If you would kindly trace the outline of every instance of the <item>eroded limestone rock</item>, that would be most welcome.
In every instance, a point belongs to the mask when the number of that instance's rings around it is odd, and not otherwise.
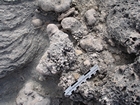
[[[125,48],[127,52],[131,54],[132,53],[140,53],[139,51],[140,47],[140,18],[139,10],[140,12],[139,4],[136,0],[135,2],[131,1],[128,2],[125,0],[118,2],[118,7],[117,5],[110,9],[110,12],[107,18],[107,25],[109,34],[116,42],[117,43]],[[122,2],[125,1],[127,2]]]
[[[25,85],[20,91],[17,97],[16,101],[17,105],[50,105],[50,99],[46,97],[44,97],[39,94],[37,93],[39,92],[35,91],[37,87],[37,90],[40,85],[37,83],[32,81],[28,81]],[[41,91],[41,88],[40,89]]]
[[[62,75],[60,79],[60,83],[57,85],[64,88],[62,89],[65,89],[69,86],[74,83],[76,79],[75,79],[74,75],[70,72],[68,73],[62,73]]]
[[[112,104],[121,103],[121,104],[125,103],[125,104],[129,103],[133,104],[134,103],[139,103],[139,93],[140,95],[139,87],[140,83],[139,82],[139,77],[138,71],[136,74],[134,70],[139,69],[138,64],[134,66],[133,64],[129,65],[117,66],[114,71],[107,71],[108,73],[108,75],[103,79],[102,80],[100,76],[97,75],[101,75],[100,74],[93,76],[95,77],[91,79],[86,81],[85,83],[81,84],[77,90],[73,92],[73,94],[69,97],[73,100],[76,101],[80,101],[86,104],[92,100],[93,100],[93,98],[101,104]],[[71,82],[68,78],[71,74],[70,72],[64,75],[63,75],[65,79],[60,78],[60,82],[59,86],[63,87],[65,89],[69,86],[73,84],[76,80],[72,79]],[[120,98],[121,96],[121,100]]]
[[[69,9],[72,2],[72,0],[37,0],[37,5],[43,10],[47,12],[49,11],[62,12],[63,12]]]
[[[74,39],[78,40],[82,38],[83,36],[87,34],[86,27],[82,25],[82,23],[75,18],[73,17],[66,17],[68,18],[64,18],[61,23],[62,26],[64,30],[70,31],[72,35],[74,38]]]
[[[50,45],[49,47],[40,60],[39,64],[37,66],[37,70],[44,75],[48,75],[55,74],[59,72],[70,70],[72,66],[73,66],[76,61],[76,57],[74,48],[72,43],[68,37],[69,36],[65,33],[59,30],[57,26],[53,24],[49,24],[47,27],[47,32],[49,36],[50,40]]]
[[[89,36],[86,36],[82,39],[80,41],[80,46],[85,50],[88,52],[98,51],[102,51],[103,50],[103,46],[102,41],[100,38],[95,38],[91,35],[87,35]]]
[[[86,19],[88,25],[95,25],[96,19],[97,21],[96,16],[97,14],[95,10],[93,9],[89,9],[91,10],[86,11],[85,15],[85,19]]]

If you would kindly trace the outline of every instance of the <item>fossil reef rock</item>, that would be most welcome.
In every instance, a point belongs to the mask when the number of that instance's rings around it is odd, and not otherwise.
[[[139,51],[140,49],[140,41],[139,43],[140,37],[140,17],[139,19],[140,15],[139,13],[140,7],[139,9],[140,4],[137,1],[133,2],[129,1],[131,2],[123,1],[125,2],[120,2],[110,10],[110,13],[107,18],[107,25],[109,34],[111,37],[113,39],[119,43],[117,44],[121,44],[120,45],[125,47],[127,52],[130,53],[140,53]]]
[[[140,0],[64,0],[1,0],[0,3],[0,105],[139,105],[140,103],[140,29]],[[78,78],[88,72],[90,68],[96,64],[99,66],[100,70],[94,75],[79,86],[76,90],[72,92],[72,95],[68,97],[64,96],[64,91],[70,86],[78,80]]]
[[[47,34],[49,35],[50,41],[50,45],[49,47],[42,57],[38,65],[37,66],[37,70],[41,73],[45,75],[49,75],[58,73],[59,72],[69,70],[74,66],[76,59],[76,57],[73,45],[69,38],[68,39],[68,35],[63,32],[59,30],[57,26],[53,24],[49,24],[47,27]]]
[[[82,23],[81,23],[76,19],[72,17],[66,17],[68,18],[64,18],[61,23],[62,26],[64,30],[65,30],[69,31],[72,35],[74,39],[78,40],[83,37],[83,36],[87,34],[86,29],[87,28],[83,26]]]

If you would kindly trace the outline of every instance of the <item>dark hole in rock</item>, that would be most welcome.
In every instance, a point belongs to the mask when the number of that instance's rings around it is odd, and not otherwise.
[[[61,1],[59,1],[58,4],[59,6],[61,3]]]
[[[68,54],[64,51],[63,50],[63,55],[66,56]]]
[[[126,8],[122,8],[122,13],[125,9]]]
[[[134,62],[136,57],[136,54],[132,53],[133,54],[124,53],[120,53],[122,54],[119,54],[120,59],[115,61],[115,64],[118,65],[130,64]],[[116,54],[113,54],[113,55],[115,59]],[[120,71],[120,73],[121,73],[121,72]]]
[[[89,78],[86,79],[87,81],[91,79]]]
[[[69,39],[72,41],[74,46],[76,46],[78,42],[76,42],[78,41],[73,38],[75,37],[73,37],[71,32],[67,30],[63,30],[64,32],[68,34]]]
[[[127,18],[130,16],[127,14],[125,14],[124,17]]]
[[[126,60],[129,60],[128,63],[133,63],[136,57],[136,56],[133,52],[132,54],[128,54],[128,57],[126,57]]]
[[[135,37],[131,39],[134,41],[136,41],[138,39]]]
[[[74,94],[74,91],[72,91],[72,94]]]
[[[128,3],[126,0],[125,3]]]
[[[126,90],[126,86],[122,88],[122,91],[125,91]]]
[[[140,50],[140,44],[135,47],[135,48],[139,50]]]
[[[114,10],[113,13],[114,16],[116,14],[116,10]]]
[[[77,90],[79,87],[78,85]]]
[[[119,69],[118,72],[119,74],[123,74],[123,70],[121,69]]]
[[[133,74],[131,74],[130,80],[135,80],[135,75]]]
[[[133,41],[132,44],[135,44]]]

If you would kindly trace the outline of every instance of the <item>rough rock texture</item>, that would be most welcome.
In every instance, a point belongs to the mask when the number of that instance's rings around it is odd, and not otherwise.
[[[133,1],[120,0],[108,1],[101,0],[96,2],[100,6],[96,12],[100,12],[104,9],[107,14],[107,18],[104,14],[100,13],[100,17],[99,22],[96,23],[96,26],[92,25],[91,32],[92,34],[86,36],[80,40],[80,47],[87,52],[80,52],[79,48],[76,50],[78,54],[77,53],[79,64],[79,68],[74,71],[80,75],[83,74],[93,66],[93,65],[98,64],[101,70],[92,78],[81,85],[69,98],[75,101],[80,101],[86,104],[93,101],[98,104],[113,105],[119,104],[120,105],[126,105],[129,103],[130,105],[134,104],[138,105],[140,102],[140,85],[139,80],[140,76],[139,72],[140,68],[139,59],[140,49],[139,45],[140,41],[140,35],[138,27],[139,27],[139,3],[137,0]],[[73,74],[75,72],[68,72],[67,74],[63,73],[62,79],[61,77],[59,86],[65,89],[72,84],[75,77]],[[100,41],[95,41],[96,34],[97,36],[102,35],[98,37]],[[72,76],[72,80],[70,82],[68,76]],[[107,24],[107,28],[103,28],[105,23]],[[96,49],[101,48],[96,46],[102,46],[100,51]],[[107,40],[107,43],[103,42]],[[106,44],[109,43],[110,45]]]
[[[38,43],[41,37],[38,37],[41,35],[38,30],[34,30],[34,28],[31,23],[31,19],[33,11],[34,6],[30,2],[29,5],[24,4],[21,3],[20,5],[1,5],[0,8],[0,63],[0,78],[4,77],[7,73],[15,70],[20,68],[26,64],[33,59],[34,56],[38,50],[39,46],[39,43]],[[28,4],[28,2],[26,3]]]
[[[62,26],[64,30],[70,31],[74,39],[78,40],[82,38],[83,36],[87,34],[86,29],[87,28],[83,26],[82,23],[75,18],[73,17],[66,17],[68,18],[64,18],[61,23]]]
[[[37,83],[33,83],[33,81],[28,81],[25,85],[20,91],[17,97],[16,101],[17,105],[50,105],[50,99],[46,97],[46,98],[40,95],[39,93],[42,93],[38,91],[42,91],[39,84]]]
[[[137,0],[128,2],[127,0],[120,1],[118,0],[117,3],[118,1],[117,5],[114,5],[109,12],[110,12],[107,18],[107,25],[109,34],[113,40],[114,39],[120,45],[125,47],[127,52],[130,53],[140,53],[139,51],[140,49],[140,12],[139,14],[140,9],[139,7],[140,5]]]
[[[132,105],[140,105],[140,30],[140,17],[139,13],[140,9],[140,0],[64,0],[37,0],[40,8],[33,6],[36,2],[33,0],[0,0],[0,15],[0,68],[1,78],[9,71],[16,71],[3,78],[0,79],[0,105],[11,105],[22,104],[29,105],[39,104],[43,105],[47,104],[58,105]],[[82,75],[95,65],[97,63],[101,71],[99,71],[84,83],[80,85],[78,89],[68,98],[64,97],[63,93],[66,88],[71,85]],[[51,42],[48,48],[46,47],[48,40]],[[59,75],[47,76],[53,74],[57,74]],[[44,32],[47,26],[47,32]],[[27,63],[32,60],[33,59],[32,63]],[[43,76],[48,78],[39,78]],[[40,73],[36,72],[36,68]],[[50,97],[50,100],[47,98]],[[40,20],[33,20],[38,19]]]
[[[66,71],[72,69],[72,68],[76,61],[76,57],[75,52],[73,46],[73,44],[68,37],[69,36],[65,33],[59,30],[57,26],[53,24],[49,24],[47,27],[47,34],[49,35],[50,41],[50,45],[49,47],[42,57],[37,67],[37,70],[41,73],[45,75],[49,75],[58,73],[59,72]]]
[[[73,83],[74,83],[76,79],[75,79],[73,74],[70,72],[68,73],[62,73],[62,75],[60,79],[61,80],[59,84],[57,85],[63,87],[65,89]]]
[[[96,18],[97,14],[95,10],[93,9],[89,9],[91,10],[86,11],[85,15],[85,19],[86,19],[88,25],[94,25],[96,21]]]
[[[81,49],[82,47],[85,51],[89,52],[102,51],[103,49],[103,44],[101,39],[99,38],[94,37],[91,35],[87,35],[89,36],[85,36],[82,40],[81,38],[80,43]]]
[[[138,60],[134,63],[133,67],[134,65],[134,70],[136,74],[140,77],[140,56],[139,55],[136,59]]]
[[[37,5],[43,10],[47,12],[49,11],[62,12],[63,12],[69,9],[72,2],[72,0],[37,0]]]
[[[76,12],[74,7],[72,8],[71,8],[67,11],[63,13],[58,17],[58,21],[60,21],[64,19],[64,18],[69,16],[73,14],[73,13],[77,14],[74,12]]]
[[[127,105],[128,103],[133,104],[139,104],[140,93],[139,72],[139,63],[135,63],[133,64],[120,66],[116,66],[116,68],[110,66],[104,67],[100,67],[102,71],[101,70],[100,74],[95,75],[94,78],[91,79],[81,85],[81,86],[69,97],[75,101],[81,101],[86,104],[90,102],[92,100],[99,102],[101,104],[113,105],[116,104]],[[61,78],[60,77],[60,82],[59,86],[61,86],[65,89],[74,83],[74,76],[70,77],[73,79],[71,81],[68,77],[73,74],[71,73],[72,74],[67,73],[67,75]],[[114,59],[110,58],[112,59],[111,61],[108,59],[111,62],[106,64],[111,64]],[[100,61],[99,65],[103,64]],[[107,57],[106,54],[105,57]],[[105,62],[104,65],[106,65]],[[135,71],[136,69],[137,71],[137,72]],[[111,70],[113,71],[110,71]]]

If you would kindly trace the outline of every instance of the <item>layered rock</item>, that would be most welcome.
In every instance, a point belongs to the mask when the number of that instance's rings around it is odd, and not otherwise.
[[[32,60],[35,54],[38,50],[39,46],[39,41],[41,38],[39,32],[40,31],[35,30],[31,23],[31,19],[33,10],[33,6],[32,3],[29,5],[28,6],[21,3],[20,5],[1,5],[0,10],[0,50],[0,78],[4,77],[7,73],[18,69],[22,67],[30,61]]]

